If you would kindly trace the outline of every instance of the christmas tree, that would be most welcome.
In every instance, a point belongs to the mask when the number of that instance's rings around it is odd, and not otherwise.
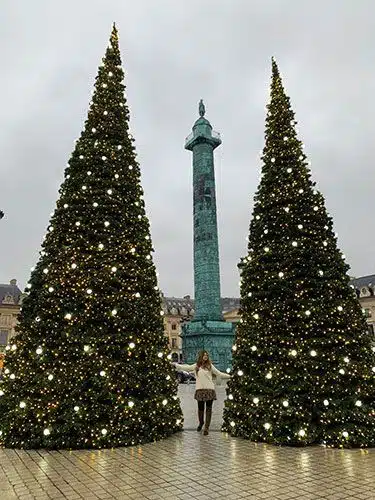
[[[170,364],[167,341],[164,335],[161,298],[152,257],[153,251],[134,145],[128,128],[129,112],[124,94],[123,77],[117,32],[114,26],[109,45],[98,74],[85,126],[67,166],[57,205],[50,221],[38,263],[32,273],[22,307],[18,332],[12,345],[7,346],[4,383],[0,391],[1,445],[13,448],[96,448],[124,446],[158,440],[182,429],[182,415],[178,398],[174,370]]]
[[[255,197],[248,244],[248,255],[240,262],[241,284],[241,317],[233,350],[233,376],[228,385],[228,398],[225,405],[223,430],[234,436],[283,445],[303,445],[319,443],[337,447],[362,447],[375,445],[375,364],[371,341],[363,314],[353,289],[349,285],[348,266],[338,248],[331,217],[327,215],[323,197],[312,182],[303,145],[297,137],[296,122],[275,61],[272,61],[271,97],[266,120],[265,145],[261,159],[263,163],[260,184]]]

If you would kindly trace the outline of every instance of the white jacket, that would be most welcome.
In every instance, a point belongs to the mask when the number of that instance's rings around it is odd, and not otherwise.
[[[194,372],[196,379],[196,390],[203,389],[209,389],[214,390],[215,386],[213,380],[213,375],[215,375],[221,379],[230,379],[230,375],[226,373],[220,372],[212,363],[210,369],[199,368],[198,373],[196,373],[196,363],[192,365],[182,364],[174,364],[177,371]]]

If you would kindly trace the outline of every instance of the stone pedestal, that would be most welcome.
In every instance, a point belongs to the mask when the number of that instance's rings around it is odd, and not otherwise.
[[[234,342],[235,328],[235,324],[223,321],[208,321],[192,321],[184,325],[182,329],[183,346],[182,351],[184,362],[188,364],[192,364],[196,362],[199,351],[203,350],[207,350],[214,365],[221,371],[226,371],[226,369],[231,367],[232,359],[232,347]]]

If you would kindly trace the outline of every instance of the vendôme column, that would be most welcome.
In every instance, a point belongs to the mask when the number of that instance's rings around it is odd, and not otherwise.
[[[193,152],[193,226],[194,248],[194,284],[195,312],[192,321],[184,325],[182,334],[184,362],[193,363],[196,359],[198,351],[202,349],[209,351],[214,363],[221,371],[231,366],[231,349],[234,338],[234,325],[223,320],[220,289],[220,275],[215,185],[214,158],[213,152],[221,143],[220,135],[212,130],[211,124],[205,117],[205,107],[201,99],[199,106],[199,117],[193,126],[192,133],[186,138],[185,149]]]

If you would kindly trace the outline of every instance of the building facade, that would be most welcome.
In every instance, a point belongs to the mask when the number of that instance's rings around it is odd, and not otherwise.
[[[182,298],[170,297],[162,297],[164,317],[164,330],[168,340],[172,355],[173,361],[186,362],[186,355],[183,351],[181,334],[183,325],[191,321],[194,316],[195,310],[194,306],[196,302],[188,295]],[[221,309],[225,321],[232,323],[237,323],[239,319],[238,311],[240,302],[238,298],[221,298]]]
[[[177,362],[184,362],[186,361],[182,348],[182,340],[181,335],[183,325],[191,321],[194,316],[195,309],[194,308],[195,301],[188,295],[182,298],[170,297],[164,297],[162,294],[162,304],[164,315],[164,331],[168,341],[173,360]],[[17,319],[24,295],[18,287],[16,279],[12,279],[9,284],[0,284],[0,358],[1,358],[7,344],[15,334],[15,328],[17,324]],[[356,293],[365,315],[369,330],[374,336],[375,342],[375,274],[357,278],[352,278],[350,283]],[[228,322],[236,324],[240,321],[240,313],[239,315],[240,302],[240,298],[221,298],[221,308],[224,320]]]
[[[194,314],[194,300],[188,295],[182,298],[170,297],[164,297],[162,294],[162,304],[164,315],[164,331],[172,354],[173,360],[178,362],[183,361],[181,331],[182,333],[182,325],[190,321]],[[13,279],[9,284],[0,284],[0,359],[5,351],[5,348],[15,334],[15,327],[24,295],[17,285],[17,280]],[[239,307],[239,299],[231,298],[221,298],[223,314],[225,316],[229,310]],[[228,321],[233,321],[229,318]]]
[[[12,279],[9,284],[0,284],[0,352],[4,352],[6,346],[15,334],[15,329],[23,295],[21,291],[18,287],[16,279]]]
[[[350,283],[353,288],[354,288],[361,305],[364,313],[366,317],[368,328],[370,332],[374,337],[375,342],[375,275],[369,275],[363,277],[357,278],[353,278]]]
[[[375,275],[369,275],[357,278],[351,278],[350,285],[352,287],[356,294],[366,318],[369,332],[374,336],[374,344],[375,342]],[[240,299],[231,299],[236,302],[236,307],[227,309],[223,314],[225,320],[230,322],[237,323],[240,321],[240,315],[239,311],[240,303]]]

